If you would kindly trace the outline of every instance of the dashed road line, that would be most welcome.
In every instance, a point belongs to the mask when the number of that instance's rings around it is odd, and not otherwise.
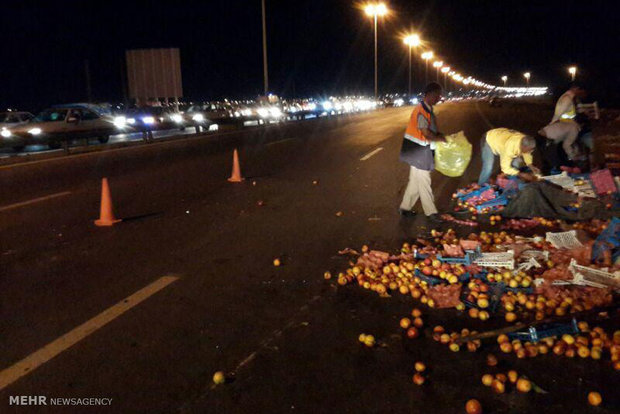
[[[378,147],[378,148],[365,155],[361,158],[360,157],[360,161],[364,161],[367,160],[376,154],[383,150],[383,147]]]
[[[70,190],[69,191],[61,192],[25,201],[12,204],[6,206],[0,207],[0,212],[1,212],[17,208],[36,203],[60,197],[71,194]]]
[[[180,278],[176,276],[164,276],[126,298],[94,317],[16,363],[0,372],[0,391],[20,378],[28,374],[99,329],[120,316],[140,303],[169,285]]]

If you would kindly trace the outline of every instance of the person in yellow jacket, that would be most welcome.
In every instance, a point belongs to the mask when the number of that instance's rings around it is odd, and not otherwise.
[[[425,89],[425,95],[423,101],[414,108],[404,135],[400,156],[400,160],[410,165],[409,180],[398,212],[403,216],[414,216],[413,207],[420,200],[425,215],[435,222],[439,220],[432,190],[430,173],[434,168],[434,151],[436,142],[445,142],[445,137],[438,130],[433,107],[440,101],[442,88],[438,83],[432,82]]]
[[[531,173],[519,171],[518,167],[521,160],[534,173],[540,173],[539,169],[532,165],[533,160],[532,153],[536,147],[536,142],[534,138],[530,136],[515,130],[504,128],[497,128],[489,131],[483,136],[481,153],[482,163],[482,167],[478,182],[481,185],[488,182],[493,172],[496,158],[499,158],[501,171],[508,176],[517,176],[524,181],[531,181],[535,180],[535,176]]]

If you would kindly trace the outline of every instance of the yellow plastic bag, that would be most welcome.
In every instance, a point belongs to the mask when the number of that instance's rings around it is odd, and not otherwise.
[[[453,177],[457,177],[463,175],[471,159],[472,151],[472,146],[467,139],[463,131],[459,132],[445,137],[447,142],[440,142],[436,144],[435,155],[435,169],[446,176]]]

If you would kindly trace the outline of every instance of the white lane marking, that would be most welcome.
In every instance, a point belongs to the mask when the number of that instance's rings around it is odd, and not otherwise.
[[[383,150],[383,147],[378,147],[378,148],[367,154],[361,158],[360,157],[360,161],[364,161],[367,160],[379,152]]]
[[[268,143],[267,142],[266,146],[270,146],[273,145],[290,141],[298,139],[296,138],[288,138],[286,139],[285,139]]]
[[[55,198],[71,194],[70,190],[69,191],[62,192],[49,195],[17,203],[11,204],[6,206],[0,207],[0,212],[9,210],[44,201]]]
[[[0,391],[6,387],[50,360],[107,324],[129,310],[175,281],[180,277],[172,276],[164,276],[116,304],[62,336],[46,345],[20,361],[0,372]]]

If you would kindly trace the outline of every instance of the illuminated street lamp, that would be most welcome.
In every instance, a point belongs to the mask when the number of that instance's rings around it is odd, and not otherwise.
[[[522,75],[525,77],[526,81],[526,84],[529,88],[529,83],[531,75],[530,72],[527,72]]]
[[[408,56],[409,60],[408,86],[408,93],[411,97],[412,74],[412,60],[411,62],[412,54],[412,48],[417,47],[421,44],[421,40],[418,34],[412,34],[407,36],[403,39],[404,43],[408,46],[409,54]]]
[[[447,86],[447,75],[451,68],[449,66],[445,66],[441,68],[441,71],[444,75],[444,88],[447,92],[448,87]]]
[[[378,93],[378,72],[377,47],[377,21],[379,16],[384,16],[388,13],[388,9],[384,3],[370,3],[365,6],[364,9],[365,14],[370,17],[373,17],[374,21],[374,95],[376,100]]]
[[[428,51],[423,53],[422,53],[421,57],[424,61],[425,59],[425,84],[428,84],[428,61],[433,58],[433,53],[432,51]]]
[[[568,71],[571,76],[571,81],[574,81],[576,76],[577,68],[576,66],[572,66],[568,68]]]
[[[501,77],[501,79],[503,82],[503,86],[506,87],[506,84],[508,79],[509,78],[505,75]]]

